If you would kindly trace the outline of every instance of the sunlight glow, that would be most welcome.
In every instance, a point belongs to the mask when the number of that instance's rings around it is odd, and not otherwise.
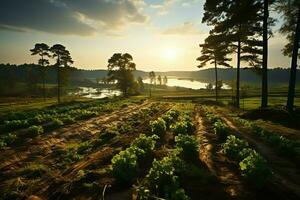
[[[177,58],[179,54],[179,50],[176,48],[172,48],[168,47],[170,48],[165,48],[163,52],[163,56],[166,60],[171,61],[177,60],[175,59]]]

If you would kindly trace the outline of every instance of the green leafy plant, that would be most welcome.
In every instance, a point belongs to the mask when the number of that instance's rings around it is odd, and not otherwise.
[[[195,136],[192,136],[179,134],[179,135],[175,137],[175,140],[176,148],[178,148],[182,149],[182,153],[184,158],[188,160],[193,160],[199,156],[199,144]]]
[[[166,122],[161,118],[156,119],[158,120],[152,121],[151,120],[150,125],[151,131],[152,133],[158,135],[160,137],[164,136],[166,132]]]
[[[149,154],[155,147],[156,141],[160,138],[156,135],[153,135],[149,137],[148,137],[144,134],[140,134],[140,136],[132,142],[131,146],[136,147],[145,151],[146,154]]]
[[[152,166],[147,175],[146,178],[149,190],[153,196],[161,197],[167,199],[180,199],[180,197],[186,197],[182,199],[189,198],[185,195],[183,190],[181,190],[179,180],[179,176],[186,168],[184,162],[177,156],[180,152],[179,150],[175,150],[160,161],[154,160]]]
[[[229,129],[227,125],[220,121],[218,121],[214,123],[214,131],[215,133],[221,141],[227,140],[226,139],[229,134]]]
[[[17,140],[17,136],[15,134],[11,133],[8,134],[4,136],[0,137],[0,149],[7,146],[7,145],[11,145],[12,144]]]
[[[52,119],[52,120],[51,124],[52,122],[51,127],[54,128],[58,128],[64,125],[64,123],[59,119],[56,118]]]
[[[127,183],[131,183],[136,176],[137,174],[137,156],[133,153],[131,151],[125,150],[119,153],[112,158],[112,164],[111,173],[118,181]]]
[[[184,120],[186,121],[182,121],[175,123],[177,124],[171,125],[171,129],[174,134],[176,135],[181,134],[191,134],[195,131],[195,127],[194,124],[190,121],[188,120]]]
[[[222,146],[224,153],[226,154],[232,158],[236,160],[237,160],[244,159],[242,158],[240,153],[243,149],[248,147],[249,146],[247,142],[238,138],[233,135],[229,135],[226,140],[226,141]]]
[[[243,175],[246,176],[252,183],[253,181],[256,186],[256,187],[261,188],[268,180],[271,176],[272,173],[271,172],[267,165],[266,161],[262,158],[262,156],[257,153],[257,152],[253,150],[250,154],[239,163],[240,169],[241,170]]]
[[[34,125],[28,128],[27,136],[28,135],[30,137],[35,137],[39,135],[44,133],[44,130],[42,126],[38,126]]]

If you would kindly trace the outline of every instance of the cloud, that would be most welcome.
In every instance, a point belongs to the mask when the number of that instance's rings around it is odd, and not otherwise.
[[[192,35],[201,34],[201,33],[195,26],[193,22],[186,22],[181,25],[168,28],[162,32],[162,34],[167,35]]]
[[[174,4],[180,0],[164,0],[166,1],[162,1],[164,2],[160,4],[151,4],[150,7],[157,10],[159,15],[164,15],[168,14],[170,7]]]
[[[2,0],[0,10],[0,29],[5,30],[14,30],[23,31],[34,30],[57,34],[74,35],[78,35],[85,36],[92,35],[98,32],[104,33],[108,31],[117,30],[131,23],[145,23],[147,20],[147,16],[143,15],[142,11],[144,4],[142,0]]]
[[[166,0],[162,2],[164,3],[156,4],[150,4],[150,7],[157,10],[159,15],[167,15],[169,12],[172,6],[176,4],[180,3],[182,7],[189,7],[198,2],[200,1],[198,0]]]

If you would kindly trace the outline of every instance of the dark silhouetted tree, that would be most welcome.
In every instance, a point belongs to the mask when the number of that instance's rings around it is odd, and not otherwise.
[[[160,75],[158,75],[157,80],[158,84],[161,85],[162,85],[162,79]]]
[[[233,1],[221,0],[207,0],[204,6],[205,12],[202,21],[207,24],[215,27],[210,32],[210,34],[222,35],[225,41],[229,44],[228,47],[237,53],[237,64],[236,87],[236,107],[240,107],[240,74],[241,62],[245,62],[256,68],[260,67],[262,64],[261,58],[262,52],[262,41],[257,38],[262,37],[263,1],[259,0],[237,0]]]
[[[37,43],[34,48],[29,51],[31,51],[31,55],[39,55],[40,57],[39,61],[38,59],[38,64],[44,67],[48,65],[49,65],[49,59],[46,59],[50,57],[49,50],[49,46],[47,44],[43,43]],[[42,71],[43,89],[43,96],[45,102],[46,96],[46,92],[45,85],[46,73],[44,68]]]
[[[136,70],[135,63],[133,63],[133,58],[130,54],[126,53],[125,54],[117,53],[116,52],[108,61],[108,80],[111,81],[117,81],[117,86],[122,92],[124,96],[127,96],[129,91],[134,87],[135,87],[136,82],[135,84],[133,73]]]
[[[150,85],[149,90],[149,95],[151,98],[152,93],[151,95],[151,88],[153,83],[156,84],[156,76],[154,71],[150,71],[152,72],[149,72]]]
[[[138,77],[137,82],[138,80],[139,89],[140,91],[144,91],[144,85],[142,77]]]
[[[71,57],[70,53],[63,45],[59,44],[54,44],[50,49],[50,50],[52,53],[52,57],[55,58],[56,58],[56,62],[55,66],[57,70],[57,95],[58,103],[62,102],[61,101],[61,94],[62,80],[64,77],[62,77],[62,74],[65,76],[67,75],[64,73],[61,73],[61,67],[66,67],[70,65],[68,64],[73,64],[73,61]]]
[[[288,41],[283,50],[283,54],[287,56],[292,57],[290,73],[289,86],[288,92],[287,107],[287,111],[293,111],[294,105],[295,89],[296,83],[297,61],[300,56],[298,52],[300,47],[300,0],[289,0],[289,3],[285,0],[280,0],[277,9],[279,12],[283,13],[283,17],[284,22],[280,30],[281,33],[285,34]]]
[[[167,85],[168,81],[168,80],[167,76],[164,76],[163,81],[163,85]]]
[[[201,56],[196,59],[201,62],[199,66],[197,67],[201,68],[207,65],[208,62],[214,65],[215,73],[215,98],[217,102],[218,100],[218,91],[220,87],[218,85],[218,74],[217,69],[218,65],[220,66],[231,67],[227,62],[231,61],[232,60],[226,56],[230,53],[230,52],[227,47],[228,45],[221,35],[209,35],[205,40],[205,44],[200,44],[201,49],[202,48],[201,52]]]

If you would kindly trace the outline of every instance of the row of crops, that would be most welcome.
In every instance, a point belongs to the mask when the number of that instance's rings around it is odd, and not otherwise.
[[[148,126],[148,122],[155,116],[168,108],[167,104],[157,103],[153,103],[134,112],[125,117],[102,129],[100,133],[91,138],[86,138],[82,137],[80,142],[66,144],[66,146],[52,148],[52,152],[47,156],[47,160],[40,160],[38,155],[36,160],[28,163],[24,163],[14,170],[10,172],[5,172],[6,175],[0,176],[0,181],[4,181],[0,188],[3,199],[21,199],[26,191],[34,191],[40,189],[40,181],[47,180],[47,181],[52,180],[59,183],[59,187],[64,188],[65,180],[60,181],[60,176],[57,172],[72,168],[73,164],[76,164],[81,161],[85,162],[85,159],[94,153],[99,152],[104,149],[105,146],[109,146],[114,142],[121,142],[124,137],[126,138],[135,134],[137,129],[144,128],[143,124],[146,123],[146,129]],[[88,191],[98,186],[98,183],[94,178],[92,182],[88,181],[91,176],[99,177],[93,170],[98,171],[99,165],[92,165],[87,169],[79,170],[77,175],[72,180],[72,190],[79,185],[79,188],[84,188]],[[142,135],[135,145],[144,145],[141,143],[148,143]],[[118,148],[114,148],[113,152],[119,152]],[[20,187],[20,181],[22,182]]]
[[[299,142],[288,139],[276,133],[271,132],[260,126],[254,122],[252,122],[248,120],[242,119],[238,117],[234,117],[233,119],[235,123],[236,123],[245,128],[250,132],[258,136],[268,143],[280,153],[286,157],[290,157],[299,156],[300,154],[300,144]]]
[[[57,155],[63,155],[61,164],[62,166],[74,163],[82,159],[87,155],[102,147],[103,145],[107,145],[113,139],[119,140],[124,134],[133,133],[137,127],[146,121],[150,119],[161,110],[164,110],[165,104],[155,103],[147,108],[143,108],[132,114],[127,118],[120,121],[114,125],[112,125],[102,130],[100,134],[96,137],[80,143],[68,145],[64,150],[58,150],[53,152],[54,156]]]
[[[134,187],[137,195],[138,199],[157,199],[161,198],[166,199],[189,199],[181,185],[181,178],[188,169],[188,163],[193,161],[198,158],[199,152],[199,145],[197,139],[192,135],[195,129],[195,127],[189,114],[181,113],[176,110],[172,109],[156,120],[150,122],[151,132],[150,130],[149,136],[142,134],[131,144],[131,146],[113,157],[111,161],[112,165],[110,170],[113,177],[115,177],[117,181],[123,184],[131,184],[136,182],[137,178],[139,180]],[[167,132],[173,133],[174,139],[174,149],[168,149],[168,154],[158,161],[155,157],[154,154],[156,148],[164,143]],[[152,163],[147,171],[146,175],[140,178],[143,163],[148,163],[150,158]]]
[[[67,124],[71,124],[79,120],[87,119],[106,113],[125,107],[131,103],[142,103],[143,100],[121,100],[116,98],[114,99],[104,100],[100,100],[87,103],[75,103],[70,105],[58,106],[51,108],[46,108],[33,111],[19,112],[14,112],[10,113],[3,117],[0,121],[0,149],[4,147],[9,146],[13,144],[18,140],[18,136],[15,132],[21,129],[25,129],[25,130],[21,137],[23,138],[32,138],[42,134],[47,131],[53,130],[61,127]]]
[[[217,136],[219,140],[222,144],[222,152],[235,162],[239,169],[242,175],[250,182],[255,186],[259,188],[263,187],[272,175],[272,173],[267,164],[266,160],[256,151],[248,144],[248,142],[233,135],[229,127],[224,123],[220,117],[212,112],[207,107],[203,107],[204,112],[207,118],[214,128],[214,132]]]

